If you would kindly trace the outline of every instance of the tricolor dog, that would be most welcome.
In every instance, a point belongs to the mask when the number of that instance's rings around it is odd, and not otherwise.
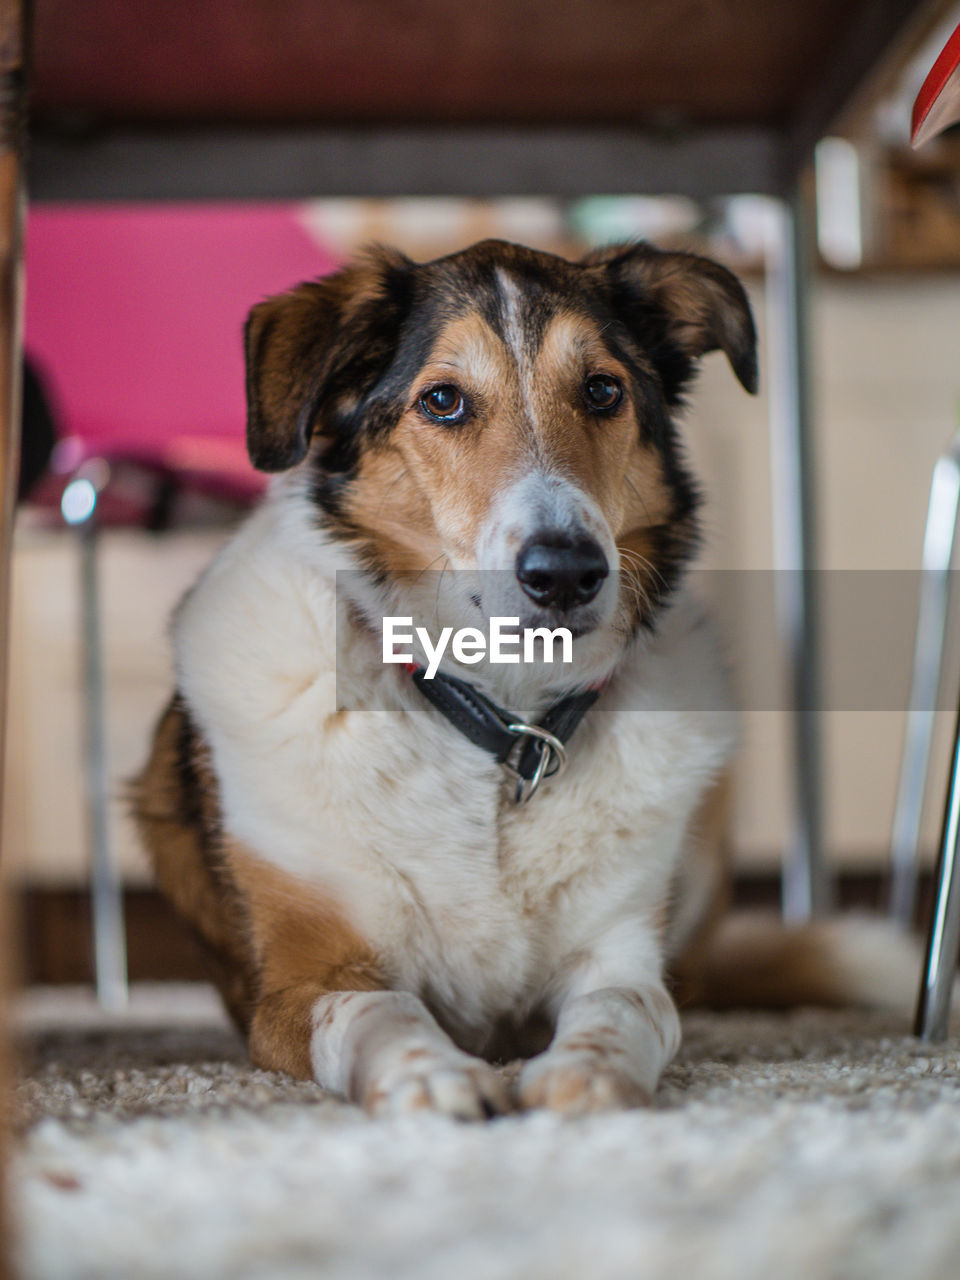
[[[226,1004],[247,1035],[254,1063],[314,1080],[376,1112],[424,1107],[466,1118],[537,1106],[574,1113],[646,1102],[679,1042],[675,993],[828,998],[847,994],[837,955],[784,931],[764,960],[743,936],[721,948],[723,781],[735,744],[735,723],[714,636],[684,590],[683,573],[698,545],[698,497],[673,420],[700,356],[719,348],[749,393],[757,380],[755,329],[744,289],[726,269],[703,258],[636,245],[596,252],[579,263],[491,240],[425,265],[379,248],[339,272],[253,306],[246,329],[249,453],[256,467],[277,474],[265,499],[183,600],[174,621],[175,691],[136,789],[136,816],[163,890],[209,946]],[[469,649],[447,644],[429,680],[419,649],[410,663],[384,660],[384,617],[436,626],[490,632],[490,619],[514,619],[518,628],[569,631],[570,661],[471,663]],[[526,1057],[511,1091],[493,1062]]]

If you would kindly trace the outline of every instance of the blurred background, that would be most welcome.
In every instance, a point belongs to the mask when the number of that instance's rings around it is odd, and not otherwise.
[[[93,585],[102,642],[110,854],[122,872],[132,977],[183,977],[197,973],[197,956],[159,902],[123,811],[123,781],[141,765],[154,719],[172,687],[166,625],[171,608],[261,490],[245,458],[241,327],[247,309],[262,296],[332,269],[372,239],[426,260],[492,235],[575,257],[594,245],[639,237],[716,256],[743,276],[761,332],[761,395],[746,398],[719,357],[708,357],[683,428],[706,493],[706,567],[764,571],[777,565],[770,441],[778,323],[770,285],[784,264],[784,202],[809,229],[807,295],[816,562],[823,570],[903,573],[889,618],[905,688],[916,612],[911,577],[919,568],[931,468],[960,425],[960,132],[955,128],[917,154],[909,149],[910,104],[960,14],[960,5],[739,3],[509,2],[464,8],[441,0],[168,4],[36,0],[34,22],[30,204],[27,225],[25,470],[14,557],[11,669],[3,837],[5,871],[22,897],[27,978],[57,982],[89,977],[90,788],[84,600]],[[899,694],[869,710],[826,708],[821,718],[825,853],[855,897],[879,896],[885,875],[906,708]],[[782,853],[791,836],[791,737],[787,713],[750,696],[750,678],[776,634],[770,617],[729,619],[727,646],[746,703],[732,839],[744,893],[775,895]],[[928,864],[936,843],[950,714],[942,714],[921,854]],[[827,669],[850,638],[829,633],[822,658]]]

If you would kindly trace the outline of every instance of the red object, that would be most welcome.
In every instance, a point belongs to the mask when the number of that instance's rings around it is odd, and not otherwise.
[[[292,204],[197,204],[33,206],[27,224],[25,346],[51,397],[58,428],[76,464],[93,454],[112,461],[139,463],[185,483],[231,497],[255,496],[265,481],[246,460],[242,326],[249,307],[265,296],[336,268],[336,257],[311,231],[303,206]]]
[[[960,25],[958,25],[944,47],[927,76],[914,103],[911,126],[911,141],[914,148],[919,147],[945,129],[960,121]]]

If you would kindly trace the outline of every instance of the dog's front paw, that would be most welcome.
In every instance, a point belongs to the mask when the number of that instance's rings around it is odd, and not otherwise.
[[[584,1051],[570,1051],[559,1048],[544,1053],[529,1061],[522,1070],[518,1084],[518,1101],[522,1108],[547,1108],[569,1115],[576,1115],[646,1106],[650,1101],[650,1094],[628,1069],[612,1061],[609,1057]]]
[[[494,1069],[482,1061],[460,1053],[445,1055],[418,1046],[402,1052],[389,1070],[374,1076],[367,1082],[359,1099],[369,1113],[377,1115],[429,1110],[463,1120],[479,1120],[513,1109],[508,1085]]]

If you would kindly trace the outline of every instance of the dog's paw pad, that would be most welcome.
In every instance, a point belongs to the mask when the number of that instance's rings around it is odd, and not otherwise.
[[[415,1111],[431,1111],[462,1120],[480,1120],[509,1111],[513,1107],[507,1084],[494,1069],[481,1062],[468,1061],[468,1065],[439,1064],[410,1066],[391,1081],[375,1084],[363,1099],[366,1110],[376,1115],[409,1113]]]
[[[584,1055],[558,1055],[554,1060],[549,1053],[527,1064],[519,1077],[518,1098],[522,1108],[546,1108],[570,1115],[577,1115],[647,1106],[651,1100],[648,1091],[626,1071],[600,1059]]]

